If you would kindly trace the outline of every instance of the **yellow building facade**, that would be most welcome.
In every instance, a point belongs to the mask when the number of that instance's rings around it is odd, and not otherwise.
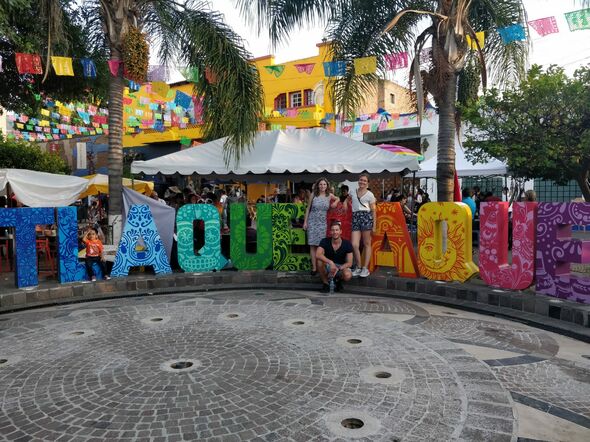
[[[272,54],[251,60],[259,72],[264,92],[264,106],[265,110],[261,126],[268,130],[298,128],[324,127],[333,131],[335,127],[334,109],[329,77],[325,76],[323,62],[331,60],[330,43],[317,43],[318,53],[311,57],[275,64],[275,58]],[[358,115],[375,113],[379,107],[393,114],[397,114],[413,112],[410,93],[406,88],[387,80],[378,80],[373,92],[366,97],[364,106],[357,110]],[[169,126],[160,131],[149,128],[143,129],[140,133],[124,135],[123,147],[139,146],[152,143],[177,142],[184,138],[200,140],[203,135],[199,124],[188,124],[185,129]],[[187,81],[170,85],[169,100],[177,89],[192,96],[193,85]],[[154,98],[154,94],[143,86],[138,92],[126,93],[126,97],[132,96],[135,104],[141,102],[142,97]],[[127,121],[129,115],[126,111],[123,121]],[[132,107],[127,107],[132,113],[137,111]]]

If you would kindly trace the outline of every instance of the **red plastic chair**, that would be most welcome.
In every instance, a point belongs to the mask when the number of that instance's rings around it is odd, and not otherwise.
[[[55,268],[55,264],[51,250],[48,238],[36,238],[37,258],[37,263],[39,267],[39,257],[40,253],[44,253],[46,256],[50,266],[50,270],[43,271],[39,270],[39,273],[49,273],[52,275],[56,274]]]

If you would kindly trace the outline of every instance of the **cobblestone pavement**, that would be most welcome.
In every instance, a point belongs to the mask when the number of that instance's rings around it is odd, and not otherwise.
[[[321,296],[315,292],[252,290],[138,297],[61,306],[0,315],[0,437],[6,440],[124,440],[310,441],[363,440],[369,441],[524,440],[590,440],[590,359],[589,345],[520,324],[431,305],[385,298],[349,295]]]

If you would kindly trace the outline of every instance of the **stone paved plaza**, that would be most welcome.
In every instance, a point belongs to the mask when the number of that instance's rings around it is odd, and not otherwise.
[[[6,440],[109,440],[322,441],[349,440],[386,441],[509,440],[590,441],[590,345],[517,323],[444,307],[387,298],[345,294],[326,296],[310,291],[270,290],[245,290],[124,298],[0,314],[0,437]]]

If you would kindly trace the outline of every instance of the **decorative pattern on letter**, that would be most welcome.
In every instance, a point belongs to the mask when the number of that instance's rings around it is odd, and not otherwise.
[[[17,287],[26,287],[38,285],[38,274],[35,226],[39,224],[54,224],[54,208],[11,208],[9,209],[0,209],[0,226],[11,227],[15,227],[15,254],[16,258],[15,281]]]
[[[469,207],[465,203],[446,202],[444,203],[427,203],[420,208],[418,215],[418,264],[421,275],[432,280],[456,281],[463,282],[470,278],[478,272],[477,266],[472,261],[472,219]],[[447,225],[447,248],[443,255],[443,237],[442,224],[445,220]]]
[[[177,239],[178,261],[181,268],[186,272],[202,272],[222,269],[227,263],[226,258],[222,256],[221,252],[220,231],[220,219],[218,210],[215,206],[208,204],[188,204],[181,207],[178,211],[176,219],[177,227]],[[205,243],[198,252],[197,256],[194,251],[194,220],[204,220]]]
[[[59,262],[58,270],[60,283],[74,282],[84,280],[86,276],[86,270],[84,264],[80,263],[78,257],[78,229],[77,212],[75,207],[57,207],[58,231],[57,235]]]
[[[240,270],[265,270],[272,262],[272,235],[271,204],[256,204],[257,252],[254,254],[246,252],[246,214],[247,210],[245,204],[239,204],[235,203],[230,205],[231,226],[230,247],[230,253],[232,262],[235,267]]]
[[[111,276],[115,277],[124,276],[128,276],[129,268],[140,266],[153,266],[155,273],[171,273],[172,271],[158,231],[148,205],[132,205],[129,211],[124,228],[113,268],[111,272]],[[146,248],[144,251],[136,251],[137,241],[141,236]]]
[[[369,270],[372,272],[376,266],[396,267],[400,276],[404,277],[415,278],[418,276],[418,263],[400,204],[396,202],[394,203],[380,203],[376,205],[377,226],[372,238],[372,257]],[[384,243],[386,237],[391,250],[382,250]]]
[[[291,252],[291,245],[306,245],[305,232],[302,228],[293,228],[291,221],[304,218],[306,206],[303,204],[289,204],[282,203],[278,204],[272,204],[272,245],[273,269],[279,271],[299,271],[311,269],[311,263],[309,254]]]
[[[534,282],[535,258],[535,237],[537,202],[521,202],[513,204],[512,264],[508,264],[508,229],[509,225],[508,202],[482,202],[480,208],[479,267],[481,277],[488,285],[505,289],[524,290]]]
[[[561,298],[573,300],[585,303],[590,303],[590,278],[572,274],[570,270],[570,263],[590,264],[590,242],[571,238],[571,225],[590,225],[590,203],[539,203],[537,220],[536,259],[536,291]]]

